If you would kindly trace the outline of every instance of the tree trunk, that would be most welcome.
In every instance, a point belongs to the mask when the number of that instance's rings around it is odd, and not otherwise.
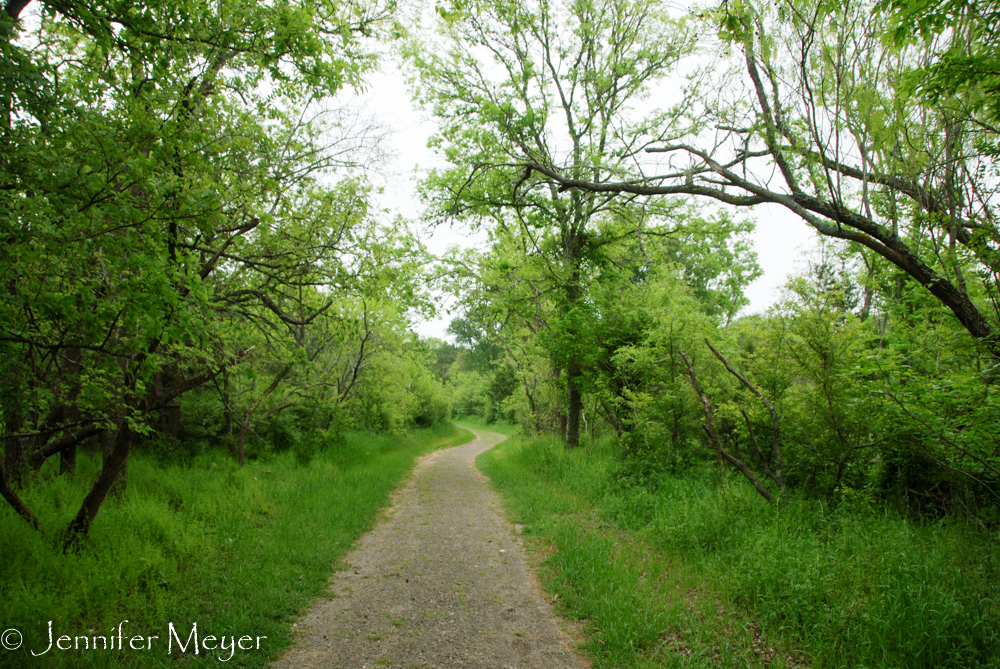
[[[871,310],[874,291],[872,285],[865,285],[863,288],[863,297],[861,310],[859,314],[859,320],[863,323],[868,319]]]
[[[541,419],[538,413],[535,398],[528,380],[527,373],[522,370],[521,374],[527,400],[528,400],[532,423],[536,434],[541,432]]]
[[[579,446],[580,428],[580,420],[582,408],[582,395],[578,387],[578,383],[582,373],[578,363],[573,359],[567,369],[567,402],[566,435],[565,445],[568,450]]]
[[[720,360],[728,371],[733,375],[749,390],[757,397],[768,410],[772,418],[772,446],[773,474],[764,460],[765,471],[779,487],[780,491],[785,492],[785,487],[783,476],[783,464],[781,455],[779,418],[776,409],[767,399],[760,390],[732,366],[729,362],[706,338],[705,343],[716,358]],[[750,435],[758,451],[760,450],[752,431],[747,413],[743,412]]]
[[[102,470],[108,467],[113,458],[113,453],[118,436],[126,426],[124,420],[118,422],[118,428],[115,430],[106,430],[101,434],[102,452]],[[127,489],[128,479],[127,460],[123,466],[120,476],[112,483],[112,487],[110,491],[113,497],[121,499]]]
[[[121,482],[127,475],[128,458],[131,450],[135,434],[128,426],[127,421],[123,420],[111,441],[110,449],[106,450],[103,466],[101,472],[83,503],[76,517],[67,528],[64,544],[64,549],[69,549],[82,537],[86,535],[103,502],[110,492],[119,495],[125,490]]]
[[[83,451],[90,455],[96,455],[100,449],[100,434],[94,434],[83,441]]]
[[[232,435],[232,412],[230,404],[230,393],[229,374],[227,372],[223,374],[223,384],[220,392],[223,402],[223,424],[219,435]]]
[[[160,410],[160,426],[162,435],[172,442],[176,441],[179,436],[181,424],[181,408],[179,403],[172,402],[163,406]]]
[[[44,464],[48,456],[44,454],[44,449],[47,444],[45,437],[40,434],[31,439],[30,443],[29,450],[26,456],[31,465],[32,469],[36,472],[40,471]],[[66,406],[60,403],[53,407],[46,416],[40,425],[41,433],[47,433],[56,430],[57,426],[64,424]]]
[[[249,419],[249,415],[246,420],[241,425],[237,438],[237,444],[236,446],[238,463],[241,468],[245,463],[245,441],[248,429]]]
[[[245,440],[247,431],[251,421],[257,410],[270,394],[277,388],[284,378],[288,375],[292,368],[290,364],[286,364],[275,377],[270,385],[264,391],[258,401],[250,406],[244,414],[237,440],[237,453],[238,463],[241,468],[245,463]]]
[[[80,412],[76,401],[80,391],[79,377],[81,370],[82,352],[77,348],[69,348],[65,353],[68,363],[66,369],[67,376],[75,377],[73,388],[68,395],[63,413],[63,419],[68,431],[74,429],[80,418]],[[76,469],[76,443],[60,451],[60,475],[72,476]]]
[[[76,463],[77,447],[74,445],[63,450],[60,455],[60,475],[72,476],[76,470]]]
[[[108,430],[103,434],[103,464],[101,472],[87,496],[84,500],[77,515],[67,528],[65,535],[64,550],[70,550],[80,538],[86,535],[103,502],[109,494],[119,497],[123,495],[127,486],[128,468],[128,459],[137,435],[129,426],[128,417],[142,415],[159,408],[189,390],[198,386],[215,377],[221,370],[212,372],[189,379],[173,388],[162,396],[147,396],[144,402],[126,408],[127,413],[118,418],[116,431]],[[143,414],[138,413],[141,405]]]
[[[40,530],[40,523],[38,519],[10,486],[6,474],[4,467],[0,464],[0,494],[11,506],[14,510],[36,529]]]
[[[159,424],[161,435],[171,442],[176,441],[180,432],[181,412],[180,404],[175,401],[170,401],[159,408]],[[156,393],[158,397],[166,395],[176,382],[172,366],[156,375]]]
[[[36,467],[40,468],[45,459],[62,452],[65,449],[83,442],[96,439],[102,432],[97,423],[90,423],[73,432],[66,431],[59,437],[43,445],[32,454],[32,458],[36,460]],[[96,452],[96,447],[91,449],[91,452]]]
[[[581,368],[580,355],[576,350],[572,350],[566,370],[567,378],[567,406],[565,440],[565,449],[572,449],[579,446],[580,421],[583,407],[582,396],[579,386],[583,372]],[[569,309],[571,327],[570,332],[576,339],[580,335],[575,324],[574,311],[582,298],[582,291],[580,286],[579,251],[579,240],[574,237],[565,243],[569,245],[565,253],[567,263],[573,265],[573,272],[566,292],[566,296]],[[574,349],[578,344],[573,342]]]
[[[11,435],[4,436],[4,460],[3,465],[9,478],[5,477],[7,484],[15,488],[19,488],[22,483],[24,467],[24,457],[22,441],[19,437]],[[16,432],[19,428],[18,424],[12,425],[8,423],[7,428],[9,432]]]

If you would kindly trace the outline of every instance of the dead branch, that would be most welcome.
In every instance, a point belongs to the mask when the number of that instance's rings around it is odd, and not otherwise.
[[[750,381],[734,368],[722,354],[712,346],[706,337],[705,342],[711,351],[723,364],[729,372],[733,375],[764,404],[771,414],[772,420],[772,449],[774,465],[774,474],[770,472],[765,460],[765,471],[774,481],[783,493],[785,489],[782,473],[782,462],[780,450],[780,435],[778,414],[773,406],[767,399]],[[756,447],[760,450],[755,437],[750,431]],[[747,421],[749,430],[749,422],[744,411],[744,417]]]
[[[760,495],[773,505],[777,505],[775,498],[760,481],[746,463],[732,455],[724,448],[714,423],[712,406],[707,396],[699,384],[692,364],[689,358],[681,349],[677,349],[687,368],[690,380],[695,391],[701,399],[706,417],[706,421],[703,426],[713,446],[718,454],[739,470],[754,487]]]

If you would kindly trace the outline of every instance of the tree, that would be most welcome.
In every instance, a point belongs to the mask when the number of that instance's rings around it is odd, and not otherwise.
[[[432,143],[452,166],[431,174],[423,186],[438,221],[459,221],[527,242],[527,251],[538,258],[565,332],[564,342],[572,342],[585,300],[587,273],[604,246],[656,226],[657,217],[617,198],[579,191],[568,192],[534,179],[520,167],[526,160],[558,165],[573,177],[598,181],[635,158],[648,144],[648,135],[658,136],[673,124],[670,115],[650,115],[641,120],[624,120],[624,116],[688,49],[688,35],[652,0],[587,1],[562,4],[547,0],[487,1],[439,7],[441,39],[412,40],[406,51],[416,73],[417,100],[431,108],[444,126]],[[571,346],[552,357],[566,375],[566,447],[579,445],[581,402],[581,350]]]
[[[180,395],[207,382],[245,354],[238,344],[220,337],[219,314],[238,314],[259,325],[266,316],[289,325],[306,325],[331,306],[329,301],[304,314],[287,313],[275,293],[321,282],[336,289],[343,268],[325,259],[338,249],[339,238],[329,219],[353,207],[347,224],[356,224],[366,195],[348,185],[321,187],[316,178],[340,163],[337,154],[325,148],[306,119],[313,100],[357,80],[373,59],[361,43],[388,15],[388,7],[319,2],[260,5],[252,3],[46,3],[30,35],[16,20],[26,3],[8,2],[3,24],[3,118],[0,127],[0,264],[5,283],[0,305],[0,344],[5,359],[4,382],[14,388],[3,404],[4,467],[0,479],[9,502],[19,469],[30,454],[38,463],[107,428],[114,432],[99,476],[68,531],[68,542],[86,533],[111,487],[124,473],[136,437],[150,430],[149,419]]]
[[[987,115],[995,50],[995,28],[980,22],[996,12],[978,12],[963,3],[919,4],[914,11],[949,29],[932,38],[926,22],[919,27],[926,41],[891,40],[893,29],[911,11],[899,3],[888,17],[869,3],[819,4],[785,0],[773,7],[751,3],[726,3],[703,16],[715,25],[724,44],[741,56],[744,86],[718,72],[712,97],[687,99],[695,133],[681,134],[647,150],[665,158],[652,175],[621,170],[615,179],[582,179],[555,164],[523,156],[528,170],[545,176],[554,186],[590,192],[651,196],[688,194],[736,206],[776,203],[790,210],[823,235],[846,241],[888,261],[905,277],[924,287],[947,308],[995,361],[1000,355],[996,326],[1000,231],[996,224],[995,126]],[[967,75],[937,86],[959,64]],[[991,36],[986,48],[973,46],[979,35]],[[973,80],[972,68],[982,65],[985,77]],[[915,87],[931,96],[911,95]],[[972,56],[963,60],[956,57],[971,50]],[[928,13],[927,7],[945,7]]]
[[[907,86],[931,104],[949,103],[960,96],[967,107],[965,111],[979,120],[991,122],[993,139],[988,151],[995,157],[1000,149],[996,144],[996,121],[1000,120],[1000,20],[1000,10],[994,2],[972,3],[962,0],[923,0],[917,1],[885,0],[878,3],[878,8],[888,19],[892,40],[898,48],[921,42],[932,45],[934,57],[926,60],[908,76]]]

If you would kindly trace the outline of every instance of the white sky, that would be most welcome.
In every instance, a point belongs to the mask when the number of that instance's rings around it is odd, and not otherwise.
[[[429,114],[415,108],[411,101],[404,78],[394,58],[386,57],[380,71],[370,76],[368,91],[360,97],[366,110],[389,129],[388,151],[393,154],[385,166],[371,176],[373,184],[385,190],[375,199],[379,207],[388,209],[391,217],[397,213],[414,222],[420,218],[421,207],[415,195],[417,182],[427,169],[442,163],[426,144],[436,127]],[[762,312],[778,299],[780,289],[789,274],[804,269],[803,259],[816,245],[816,235],[805,223],[779,206],[769,205],[756,208],[752,213],[757,221],[757,228],[752,238],[764,275],[747,288],[747,295],[752,302],[745,313]],[[438,255],[451,245],[466,247],[474,245],[475,240],[467,230],[440,228],[431,233],[425,232],[423,237],[430,251]],[[444,333],[454,314],[445,313],[449,305],[446,301],[438,319],[416,323],[415,329],[421,336],[449,339]]]

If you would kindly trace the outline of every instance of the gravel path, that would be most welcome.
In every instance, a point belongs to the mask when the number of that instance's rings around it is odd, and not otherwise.
[[[571,645],[533,583],[515,530],[505,519],[497,495],[489,488],[488,481],[474,466],[474,457],[505,439],[501,434],[471,429],[478,439],[465,445],[432,453],[420,461],[409,483],[398,492],[386,519],[361,540],[346,560],[349,567],[335,576],[331,584],[333,598],[319,602],[297,625],[299,634],[293,646],[272,666],[278,669],[308,667],[359,669],[379,667],[412,669],[475,668],[580,669],[585,666],[570,650]]]

